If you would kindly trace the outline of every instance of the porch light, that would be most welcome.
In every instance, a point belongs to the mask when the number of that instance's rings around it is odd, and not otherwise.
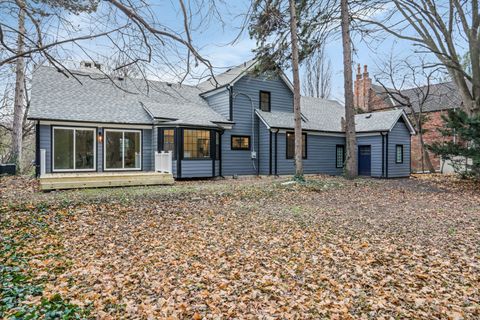
[[[102,143],[103,139],[102,133],[103,132],[99,131],[98,136],[98,142],[101,143]]]

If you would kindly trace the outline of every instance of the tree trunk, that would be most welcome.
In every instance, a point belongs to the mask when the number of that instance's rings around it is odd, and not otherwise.
[[[17,172],[21,172],[22,158],[23,132],[23,120],[25,104],[25,62],[23,57],[16,58],[16,77],[14,103],[14,113],[12,131],[12,156],[11,161],[17,165]],[[25,18],[25,4],[24,0],[18,0],[17,4],[19,7],[18,23],[19,31],[17,43],[17,50],[19,54],[24,51]]]
[[[353,100],[352,71],[352,67],[351,42],[349,29],[350,27],[350,21],[348,5],[348,0],[341,0],[341,24],[343,48],[344,80],[345,102],[345,117],[346,151],[345,174],[346,178],[352,179],[358,176],[357,157],[357,150],[355,126],[355,114]]]
[[[295,134],[295,177],[303,179],[302,144],[301,110],[300,105],[300,90],[299,67],[298,39],[297,36],[297,21],[295,4],[296,0],[289,0],[290,8],[290,22],[291,40],[293,79],[294,95],[294,112]]]

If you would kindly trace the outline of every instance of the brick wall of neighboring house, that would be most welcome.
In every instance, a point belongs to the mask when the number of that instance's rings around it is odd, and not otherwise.
[[[378,96],[372,88],[372,81],[369,76],[368,69],[367,65],[364,65],[364,70],[362,74],[360,66],[358,64],[356,78],[354,82],[354,106],[358,111],[363,112],[371,112],[389,109],[392,108],[390,104],[386,103],[384,97]]]
[[[360,65],[358,65],[356,78],[354,82],[354,107],[360,112],[372,112],[385,110],[394,108],[393,103],[387,100],[389,98],[385,95],[379,94],[372,87],[372,81],[369,75],[366,64],[362,74]],[[423,136],[425,144],[431,144],[436,141],[441,141],[446,138],[441,136],[437,129],[443,127],[443,120],[440,115],[447,113],[445,111],[425,112],[426,118],[423,126],[426,131]],[[411,144],[411,168],[413,172],[422,172],[421,149],[418,134],[412,137]],[[441,169],[440,158],[431,153],[429,153],[432,164],[435,170],[438,171]],[[426,165],[423,170],[428,170]],[[412,119],[412,124],[415,124]]]
[[[431,144],[434,142],[440,142],[446,140],[437,129],[444,126],[444,122],[441,116],[446,114],[446,111],[437,111],[435,112],[431,112],[425,113],[426,120],[423,125],[424,131],[423,138],[425,145]],[[421,148],[419,136],[418,134],[412,137],[411,142],[411,157],[412,165],[411,167],[413,172],[420,172],[423,170],[428,171],[428,168],[425,164],[422,169],[421,152]],[[441,169],[440,158],[429,151],[429,157],[435,170],[438,171]]]

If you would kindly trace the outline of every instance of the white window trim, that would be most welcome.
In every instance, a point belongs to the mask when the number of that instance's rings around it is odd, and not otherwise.
[[[52,172],[93,172],[97,170],[97,144],[96,133],[97,129],[88,127],[72,127],[52,126],[52,168]],[[73,169],[55,169],[55,129],[68,130],[73,130],[73,149],[74,155],[73,164]],[[76,145],[76,140],[75,138],[76,130],[92,131],[94,140],[94,165],[93,169],[76,169],[75,153]]]
[[[103,143],[103,170],[106,171],[142,171],[143,156],[142,149],[142,144],[143,134],[142,130],[120,129],[104,129],[103,132],[103,138],[104,136]],[[136,132],[140,134],[140,167],[138,168],[125,168],[124,147],[124,145],[122,145],[122,168],[107,168],[106,163],[107,147],[106,143],[107,137],[106,139],[107,132],[122,132],[122,139],[123,141],[125,132]]]

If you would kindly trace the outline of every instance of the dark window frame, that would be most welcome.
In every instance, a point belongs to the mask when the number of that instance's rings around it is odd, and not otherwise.
[[[404,161],[404,145],[402,144],[396,144],[395,151],[395,163],[398,164],[402,164]],[[401,154],[401,161],[398,161],[398,156],[399,148],[400,146]]]
[[[231,135],[231,150],[240,151],[250,151],[251,149],[251,136],[247,135]],[[238,148],[233,146],[233,142],[234,138],[247,138],[248,140],[248,148]]]
[[[302,159],[307,159],[308,157],[308,142],[307,133],[303,132],[302,131],[302,136],[305,137],[305,146],[302,150]],[[286,149],[285,147],[286,153],[286,159],[294,159],[295,151],[294,149],[293,151],[293,156],[291,157],[289,157],[288,152],[288,138],[289,134],[293,135],[294,137],[294,132],[286,132],[285,137],[286,135]]]
[[[336,168],[342,168],[344,167],[345,159],[345,145],[343,145],[337,144],[335,150],[335,162]],[[342,164],[340,167],[338,164],[338,148],[341,148],[342,150]]]
[[[165,127],[163,128],[159,128],[158,131],[158,152],[165,151],[165,131],[168,130],[172,130],[173,132],[173,141],[172,160],[176,160],[177,155],[176,148],[177,150],[176,143],[176,129],[172,127]]]
[[[182,160],[190,161],[193,160],[199,161],[204,160],[212,160],[212,151],[211,138],[212,138],[211,134],[211,130],[206,129],[188,128],[183,128],[182,131],[182,136],[181,140],[182,146]],[[185,131],[205,131],[209,133],[208,135],[208,139],[204,139],[209,142],[208,143],[208,157],[186,157],[185,154]]]
[[[271,112],[271,93],[272,92],[268,91],[261,90],[259,93],[259,109],[262,111],[267,112]],[[268,110],[264,110],[262,107],[262,94],[268,94]]]

